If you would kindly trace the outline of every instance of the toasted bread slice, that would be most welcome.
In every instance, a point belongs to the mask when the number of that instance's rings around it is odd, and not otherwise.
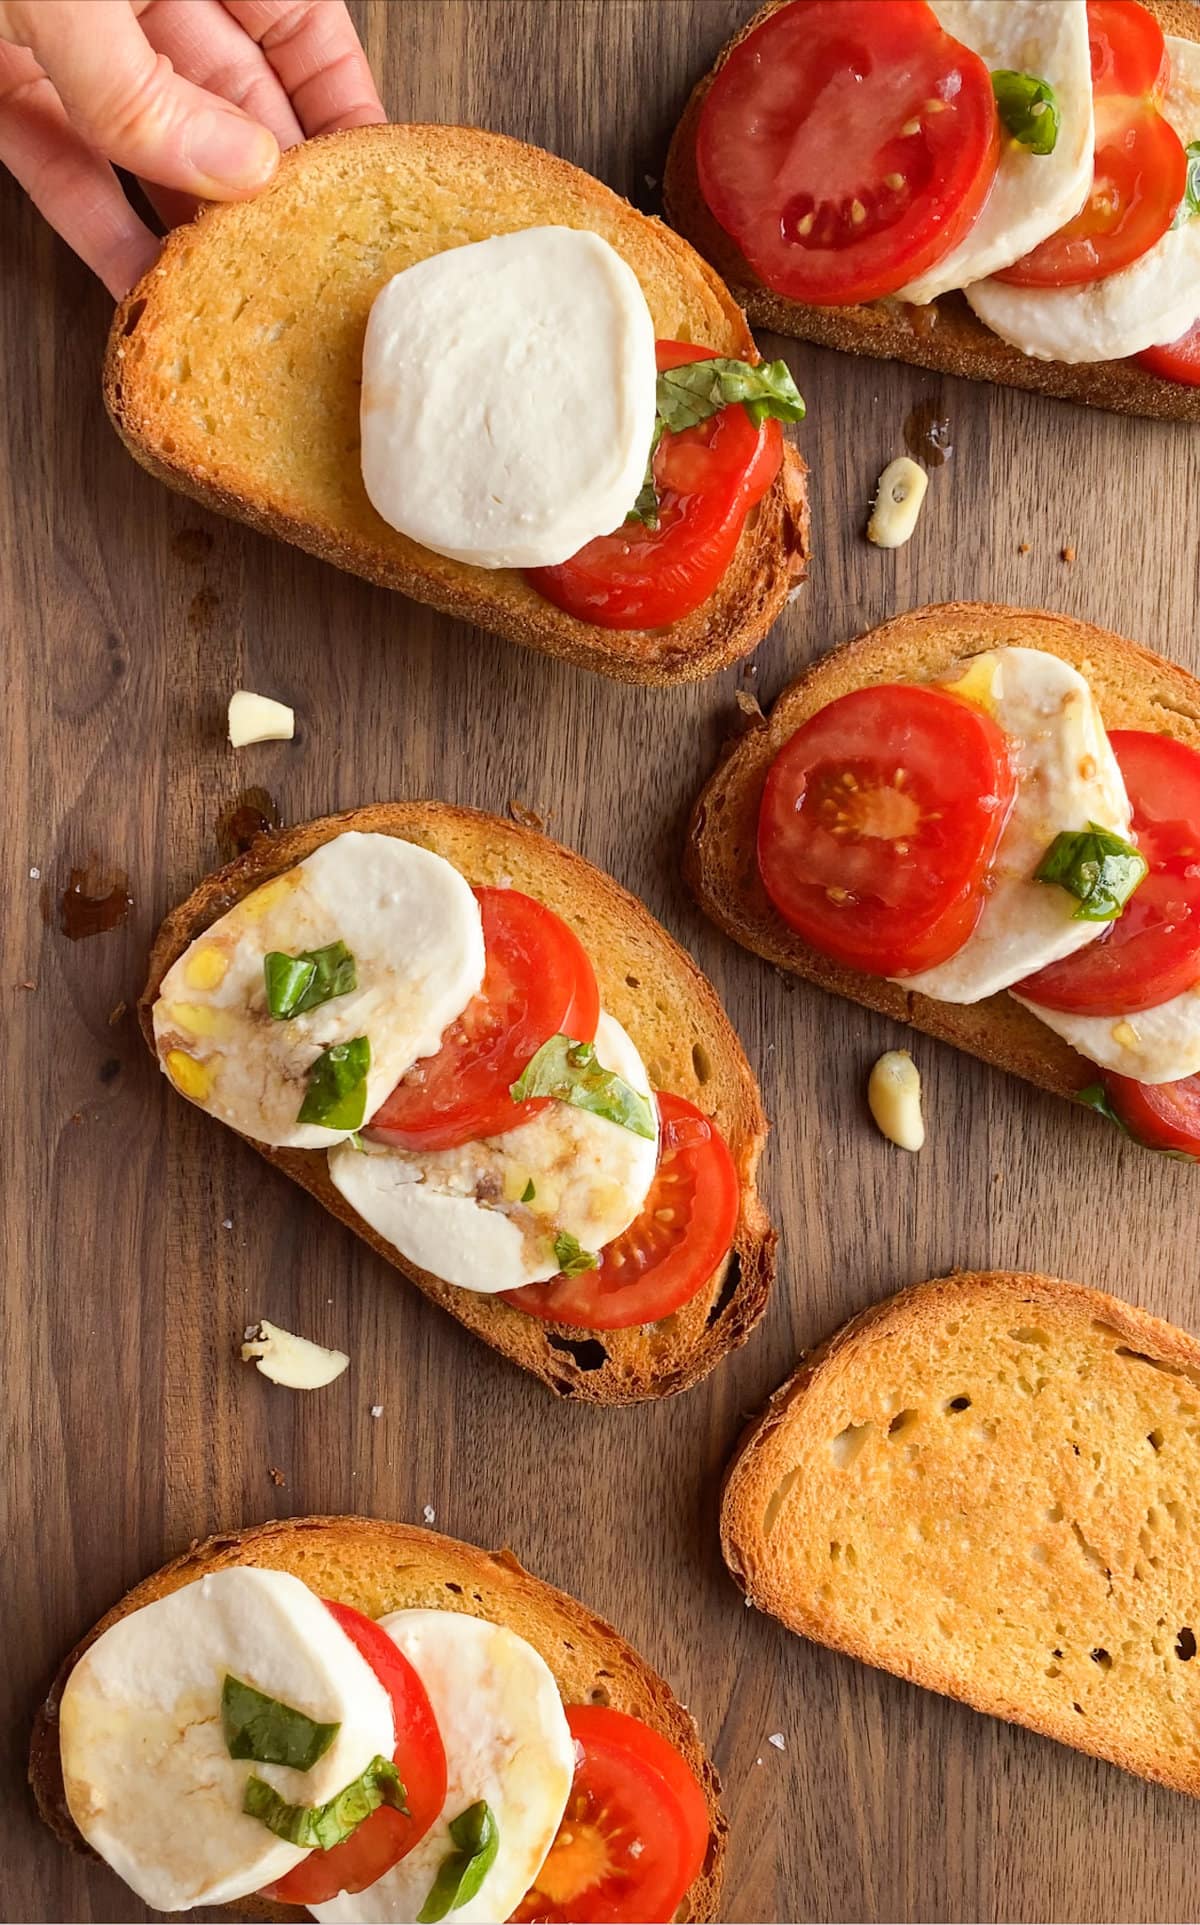
[[[716,1919],[728,1827],[719,1804],[720,1784],[691,1719],[670,1688],[612,1627],[574,1599],[527,1573],[507,1549],[493,1555],[430,1530],[355,1516],[286,1519],[207,1539],[136,1586],[86,1635],[62,1665],[34,1724],[28,1773],[41,1818],[71,1847],[92,1856],[69,1814],[62,1781],[58,1727],[60,1695],[73,1666],[100,1633],[131,1612],[213,1572],[241,1565],[285,1571],[302,1579],[317,1594],[377,1618],[399,1609],[430,1608],[460,1611],[507,1626],[530,1643],[548,1664],[566,1704],[604,1703],[634,1715],[665,1736],[686,1759],[703,1787],[709,1811],[710,1836],[706,1861],[676,1916],[697,1922]],[[307,1919],[307,1911],[256,1897],[217,1909],[220,1916],[259,1920]]]
[[[1180,421],[1200,422],[1200,390],[1160,378],[1130,359],[1078,365],[1035,360],[1000,339],[977,318],[961,294],[950,293],[923,307],[893,299],[849,306],[811,306],[767,289],[708,209],[699,188],[695,160],[695,143],[701,108],[713,80],[732,48],[788,0],[766,0],[722,51],[712,70],[697,83],[672,139],[664,171],[663,192],[668,220],[715,266],[755,326],[850,353],[903,361],[942,373],[1012,386],[1117,412]],[[1142,0],[1169,34],[1200,41],[1200,11],[1192,0]]]
[[[285,154],[274,182],[252,201],[213,206],[168,238],[158,262],[115,313],[106,360],[103,390],[113,422],[134,457],[169,486],[357,574],[530,647],[625,681],[660,684],[700,679],[746,655],[765,636],[808,563],[808,519],[803,462],[788,443],[780,478],[750,515],[734,558],[713,596],[694,615],[655,631],[618,631],[579,621],[551,605],[514,570],[482,570],[438,556],[392,529],[371,507],[361,479],[358,419],[363,335],[374,295],[393,274],[439,251],[531,225],[558,224],[593,230],[620,252],[640,279],[659,337],[696,341],[731,357],[758,359],[746,320],[717,277],[685,241],[567,162],[516,140],[476,129],[428,125],[362,127],[311,141]]]
[[[691,960],[638,901],[586,861],[530,828],[436,802],[377,804],[259,838],[239,860],[209,877],[164,921],[152,948],[148,980],[139,1007],[143,1033],[153,1051],[151,1012],[164,974],[192,940],[244,895],[346,830],[394,834],[444,855],[474,885],[513,885],[552,907],[579,935],[594,964],[603,1005],[630,1032],[654,1087],[682,1095],[714,1118],[729,1145],[741,1182],[741,1206],[732,1254],[691,1302],[659,1323],[599,1333],[542,1322],[490,1296],[468,1291],[416,1270],[354,1213],[330,1181],[325,1152],[255,1146],[465,1326],[561,1395],[603,1404],[623,1404],[674,1394],[696,1383],[746,1338],[764,1311],[774,1274],[776,1238],[756,1191],[756,1171],[767,1129],[757,1082],[712,987]]]
[[[732,744],[693,808],[684,862],[685,876],[705,911],[734,939],[778,966],[946,1041],[1057,1094],[1072,1098],[1099,1079],[1100,1072],[1005,992],[969,1006],[941,1002],[836,964],[809,947],[777,914],[762,885],[755,857],[757,820],[765,776],[781,745],[817,710],[856,687],[892,681],[918,681],[936,674],[961,656],[1016,643],[1057,654],[1086,674],[1107,727],[1156,730],[1200,750],[1200,682],[1180,667],[1116,635],[1070,617],[988,604],[962,603],[928,607],[895,618],[825,656],[780,695],[768,718],[760,717]]]
[[[727,1563],[754,1603],[803,1635],[1181,1791],[1200,1795],[1200,1670],[1196,1665],[1200,1543],[1193,1526],[1200,1494],[1200,1342],[1178,1329],[1101,1292],[1037,1275],[957,1275],[916,1286],[865,1311],[808,1358],[744,1438],[728,1473],[721,1516]]]

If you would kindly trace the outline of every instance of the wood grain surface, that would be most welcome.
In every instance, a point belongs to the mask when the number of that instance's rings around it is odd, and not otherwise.
[[[786,345],[811,411],[799,438],[813,469],[816,555],[810,583],[746,670],[675,692],[620,688],[503,645],[197,511],[141,474],[107,428],[98,391],[107,299],[4,179],[0,184],[0,630],[3,640],[3,1242],[0,1741],[6,1809],[0,1908],[6,1920],[125,1920],[145,1916],[106,1869],[70,1858],[37,1826],[22,1778],[31,1713],[63,1652],[124,1588],[200,1534],[276,1515],[351,1509],[437,1524],[488,1546],[508,1542],[529,1566],[611,1617],[688,1701],[724,1773],[732,1832],[729,1920],[1177,1919],[1195,1916],[1194,1806],[1087,1759],[803,1644],[743,1606],[721,1567],[714,1522],[720,1471],[742,1423],[810,1342],[879,1294],[956,1264],[1057,1270],[1199,1327],[1195,1266],[1200,1173],[1130,1148],[1102,1124],[919,1038],[930,1142],[915,1159],[888,1147],[866,1119],[865,1072],[898,1034],[882,1020],[779,977],[709,929],[683,893],[677,863],[684,814],[734,713],[739,685],[768,698],[814,654],[905,605],[966,596],[1058,607],[1115,627],[1197,668],[1197,434]],[[288,821],[385,796],[433,795],[503,811],[515,800],[641,895],[714,978],[760,1072],[774,1125],[764,1189],[784,1236],[781,1286],[758,1336],[699,1390],[661,1407],[609,1412],[558,1404],[427,1304],[247,1148],[168,1092],[128,1017],[159,915],[218,860],[217,818],[252,783],[268,788]],[[392,115],[480,122],[548,145],[652,208],[668,133],[691,82],[749,6],[741,0],[371,0],[355,9]],[[869,494],[913,407],[928,401],[949,416],[953,444],[910,547],[888,556],[861,539]],[[242,1325],[262,1314],[349,1351],[352,1367],[334,1388],[305,1398],[272,1386],[235,1360]],[[72,942],[57,927],[57,901],[74,866],[124,869],[135,907],[118,930]],[[282,696],[298,709],[298,741],[233,753],[223,739],[223,705],[238,683]]]

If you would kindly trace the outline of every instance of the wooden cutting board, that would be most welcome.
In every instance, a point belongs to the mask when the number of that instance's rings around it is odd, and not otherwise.
[[[2,712],[3,1246],[0,1737],[7,1808],[0,1911],[9,1920],[126,1920],[144,1915],[110,1873],[67,1856],[37,1825],[22,1782],[29,1718],[63,1651],[127,1585],[204,1532],[282,1514],[361,1509],[500,1544],[607,1615],[669,1676],[717,1753],[732,1823],[728,1919],[1168,1919],[1195,1916],[1194,1809],[1182,1799],[795,1640],[744,1607],[722,1570],[714,1529],[719,1475],[741,1424],[809,1343],[878,1294],[953,1265],[1026,1265],[1084,1278],[1194,1326],[1199,1172],[1131,1149],[1103,1125],[920,1039],[930,1142],[914,1159],[875,1135],[863,1102],[868,1065],[900,1036],[883,1021],[782,978],[718,937],[683,894],[677,866],[683,817],[730,721],[739,688],[767,699],[815,654],[898,608],[957,596],[1023,602],[1096,618],[1197,668],[1197,434],[781,343],[810,406],[798,439],[813,468],[816,552],[811,581],[749,666],[693,689],[642,692],[588,677],[451,623],[176,500],[132,465],[104,420],[97,377],[110,304],[5,178],[0,183],[0,619],[6,688]],[[641,895],[713,976],[759,1070],[774,1123],[764,1187],[785,1239],[779,1292],[757,1337],[702,1388],[662,1407],[608,1412],[559,1405],[427,1304],[241,1143],[168,1094],[129,1017],[158,916],[220,858],[218,823],[255,786],[290,820],[378,798],[433,794],[499,811],[522,806]],[[489,125],[554,148],[652,210],[669,131],[693,79],[749,8],[738,0],[371,0],[355,8],[391,114]],[[953,442],[909,548],[883,555],[861,538],[874,480],[922,409]],[[346,1349],[353,1363],[336,1387],[306,1398],[271,1386],[235,1359],[242,1326],[261,1315]],[[239,683],[284,697],[299,713],[298,741],[233,754],[222,737],[225,700]],[[68,939],[58,905],[74,870],[133,906],[108,933]]]

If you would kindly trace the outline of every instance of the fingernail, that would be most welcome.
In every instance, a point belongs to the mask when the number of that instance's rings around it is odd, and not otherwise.
[[[249,189],[261,186],[272,176],[278,164],[279,148],[274,136],[265,128],[239,114],[204,110],[189,123],[185,139],[185,159],[201,175],[225,188]]]

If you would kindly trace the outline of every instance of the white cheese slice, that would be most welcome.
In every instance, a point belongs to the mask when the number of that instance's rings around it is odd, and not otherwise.
[[[1045,1008],[1013,992],[1014,997],[1079,1053],[1102,1068],[1146,1084],[1168,1084],[1200,1073],[1200,984],[1166,1001],[1131,1015],[1084,1016]]]
[[[1064,288],[1023,288],[988,279],[967,287],[965,296],[978,317],[998,335],[1034,358],[1077,364],[1129,357],[1153,345],[1176,340],[1200,317],[1200,217],[1168,231],[1146,253],[1124,268],[1096,282]],[[1163,111],[1185,146],[1200,137],[1200,44],[1167,35],[1172,76]]]
[[[1034,871],[1057,834],[1095,822],[1128,839],[1132,817],[1122,778],[1087,681],[1070,664],[1042,650],[1011,645],[954,665],[941,680],[987,707],[1008,738],[1018,784],[1015,802],[993,865],[990,890],[977,926],[962,948],[938,967],[902,979],[905,987],[945,1001],[968,1004],[983,999],[1097,939],[1106,930],[1104,924],[1075,919],[1076,899],[1062,888],[1034,880]]]
[[[526,1122],[496,1137],[440,1152],[405,1152],[367,1141],[362,1150],[344,1144],[329,1152],[330,1179],[354,1210],[412,1264],[459,1287],[492,1294],[549,1278],[561,1270],[553,1245],[559,1233],[575,1237],[583,1250],[598,1252],[628,1227],[641,1210],[656,1171],[658,1144],[598,1115],[554,1101]],[[614,1019],[602,1012],[595,1040],[597,1059],[644,1095],[651,1095],[645,1069],[628,1035]],[[528,1203],[521,1201],[531,1183],[534,1191]]]
[[[638,277],[609,244],[594,233],[563,227],[534,227],[452,249],[421,261],[388,281],[374,301],[365,335],[361,408],[362,475],[369,499],[387,523],[439,554],[487,569],[561,564],[593,538],[619,529],[642,484],[656,413],[655,329]]]
[[[246,897],[195,940],[165,975],[152,1016],[160,1063],[182,1093],[254,1140],[271,1146],[326,1147],[348,1132],[297,1121],[313,1062],[328,1047],[366,1035],[371,1049],[365,1116],[370,1117],[414,1062],[439,1050],[443,1033],[481,986],[485,958],[480,910],[468,883],[449,862],[429,851],[390,835],[346,832]],[[324,947],[342,940],[356,959],[357,988],[289,1020],[273,1019],[265,1002],[264,957],[269,950],[294,955]]]
[[[930,0],[943,29],[980,56],[991,72],[1003,69],[1046,80],[1054,90],[1061,120],[1054,151],[1040,156],[1003,133],[999,167],[986,202],[965,238],[923,275],[900,291],[896,298],[922,304],[1014,264],[1074,217],[1087,199],[1093,176],[1094,120],[1086,0],[951,0]]]
[[[88,1649],[70,1674],[60,1704],[60,1738],[64,1785],[71,1815],[85,1839],[147,1905],[163,1912],[236,1901],[284,1875],[308,1854],[241,1811],[248,1777],[259,1775],[292,1804],[321,1805],[359,1777],[377,1755],[391,1758],[395,1745],[391,1698],[332,1615],[303,1582],[287,1573],[241,1567],[213,1573],[117,1621]],[[229,1757],[221,1721],[221,1693],[227,1674],[339,1730],[323,1756],[306,1772]]]
[[[575,1752],[559,1692],[544,1659],[523,1639],[508,1628],[449,1611],[409,1609],[379,1620],[417,1672],[430,1698],[447,1754],[448,1788],[442,1814],[416,1848],[370,1888],[309,1907],[316,1919],[336,1925],[366,1925],[373,1921],[411,1925],[423,1907],[445,1858],[454,1851],[449,1822],[480,1799],[490,1805],[498,1830],[498,1852],[477,1893],[449,1915],[453,1925],[507,1920],[534,1882],[558,1830],[574,1776]]]

